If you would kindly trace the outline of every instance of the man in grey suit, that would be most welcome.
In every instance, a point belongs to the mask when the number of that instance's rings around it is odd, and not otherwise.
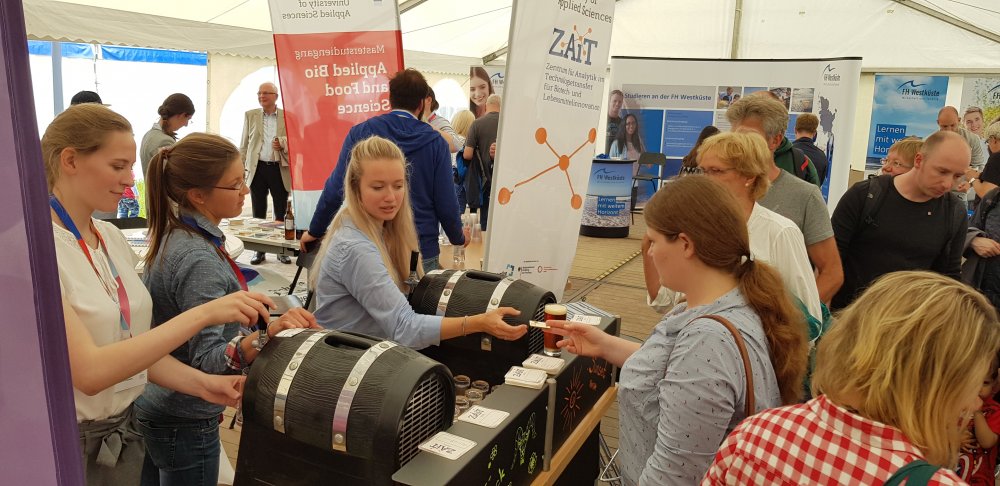
[[[261,108],[246,111],[240,149],[247,171],[247,180],[251,191],[252,213],[255,218],[265,218],[267,210],[267,197],[270,192],[276,221],[283,221],[286,211],[286,204],[290,189],[290,175],[286,134],[283,110],[277,108],[278,90],[274,84],[268,82],[260,85],[257,94]],[[259,264],[265,260],[264,252],[257,252],[251,260],[250,264]],[[292,260],[287,256],[279,254],[278,259],[281,263],[289,264]]]

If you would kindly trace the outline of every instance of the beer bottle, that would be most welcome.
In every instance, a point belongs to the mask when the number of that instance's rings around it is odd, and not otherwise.
[[[293,216],[292,203],[291,198],[289,198],[286,204],[286,212],[284,218],[284,238],[287,240],[294,240],[296,236],[295,231],[294,214]]]

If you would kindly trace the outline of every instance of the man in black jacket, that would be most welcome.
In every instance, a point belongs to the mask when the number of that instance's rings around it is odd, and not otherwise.
[[[796,140],[792,142],[793,147],[797,148],[803,152],[814,165],[818,175],[821,186],[827,177],[829,163],[825,153],[814,144],[816,138],[819,121],[818,117],[808,113],[797,116],[795,127]]]

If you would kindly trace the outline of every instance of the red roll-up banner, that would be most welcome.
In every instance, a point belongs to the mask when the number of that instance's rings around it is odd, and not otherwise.
[[[269,0],[271,19],[288,143],[296,226],[300,229],[307,228],[326,180],[334,169],[343,141],[351,127],[369,118],[389,111],[388,81],[403,65],[403,54],[397,1],[392,0],[348,1],[334,0]]]

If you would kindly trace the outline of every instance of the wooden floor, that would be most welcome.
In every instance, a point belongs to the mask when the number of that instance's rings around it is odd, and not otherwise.
[[[638,214],[628,238],[612,239],[593,238],[581,236],[571,271],[568,288],[564,296],[565,301],[584,300],[612,314],[620,316],[622,321],[621,335],[644,341],[661,316],[646,305],[641,259],[639,255],[641,239],[646,227]],[[220,434],[226,452],[234,467],[239,449],[239,426],[232,430],[227,428],[234,411],[227,408],[225,422]],[[602,433],[612,449],[616,449],[618,444],[618,409],[616,401],[609,409],[601,425]]]

